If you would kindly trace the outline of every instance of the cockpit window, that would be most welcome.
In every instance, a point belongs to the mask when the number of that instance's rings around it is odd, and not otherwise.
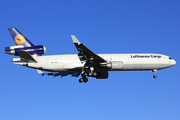
[[[170,60],[173,58],[169,57]]]

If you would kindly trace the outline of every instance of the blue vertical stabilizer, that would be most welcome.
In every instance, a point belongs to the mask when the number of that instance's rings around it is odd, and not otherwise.
[[[16,45],[23,45],[25,47],[33,47],[34,45],[20,32],[15,28],[8,28],[9,31]]]
[[[17,46],[11,46],[5,47],[5,53],[8,54],[18,56],[20,55],[20,50],[23,51],[29,52],[27,53],[31,55],[41,56],[41,55],[46,53],[46,47],[42,45],[36,45],[36,46],[29,41],[24,35],[15,28],[8,28],[9,31],[16,45]]]

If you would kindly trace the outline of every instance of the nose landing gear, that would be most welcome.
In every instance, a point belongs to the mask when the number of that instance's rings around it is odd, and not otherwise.
[[[154,69],[153,71],[152,69],[153,75],[154,73],[153,78],[155,78],[157,77],[156,73],[157,69]]]
[[[157,76],[158,75],[153,75],[153,78],[156,78]]]

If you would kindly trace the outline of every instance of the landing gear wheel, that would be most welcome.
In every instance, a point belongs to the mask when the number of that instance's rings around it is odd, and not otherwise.
[[[79,81],[81,83],[84,81],[83,78],[80,78]]]
[[[80,83],[83,82],[85,83],[88,82],[88,74],[86,73],[81,74],[82,78],[80,79],[79,80]]]
[[[84,74],[81,75],[82,77],[87,79],[88,77],[88,75]]]
[[[92,73],[90,71],[89,76],[92,76]]]
[[[85,74],[84,79],[87,79],[88,77],[88,75],[86,75]]]
[[[88,82],[88,79],[86,78],[84,78],[83,82],[84,80],[84,83]]]
[[[153,75],[153,78],[156,78],[157,76],[158,75]]]
[[[154,73],[153,78],[155,78],[157,77],[156,73],[157,69],[154,69],[153,71],[152,69],[153,75]]]
[[[97,76],[97,73],[95,72],[94,71],[93,76]]]

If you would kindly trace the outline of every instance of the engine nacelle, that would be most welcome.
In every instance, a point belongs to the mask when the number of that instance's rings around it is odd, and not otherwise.
[[[111,70],[119,70],[123,69],[123,62],[121,61],[111,61]]]
[[[96,76],[91,76],[94,77],[97,79],[104,79],[108,78],[108,72],[106,71],[98,71],[100,72],[96,72]]]
[[[5,53],[8,54],[12,55],[19,56],[19,50],[22,50],[27,52],[31,55],[36,55],[34,54],[39,55],[41,55],[46,53],[46,47],[42,45],[35,46],[29,47],[25,47],[22,45],[17,45],[19,46],[15,46],[5,47]]]
[[[106,61],[108,62],[100,63],[101,68],[106,68],[110,70],[121,70],[123,67],[123,62],[121,61]]]

